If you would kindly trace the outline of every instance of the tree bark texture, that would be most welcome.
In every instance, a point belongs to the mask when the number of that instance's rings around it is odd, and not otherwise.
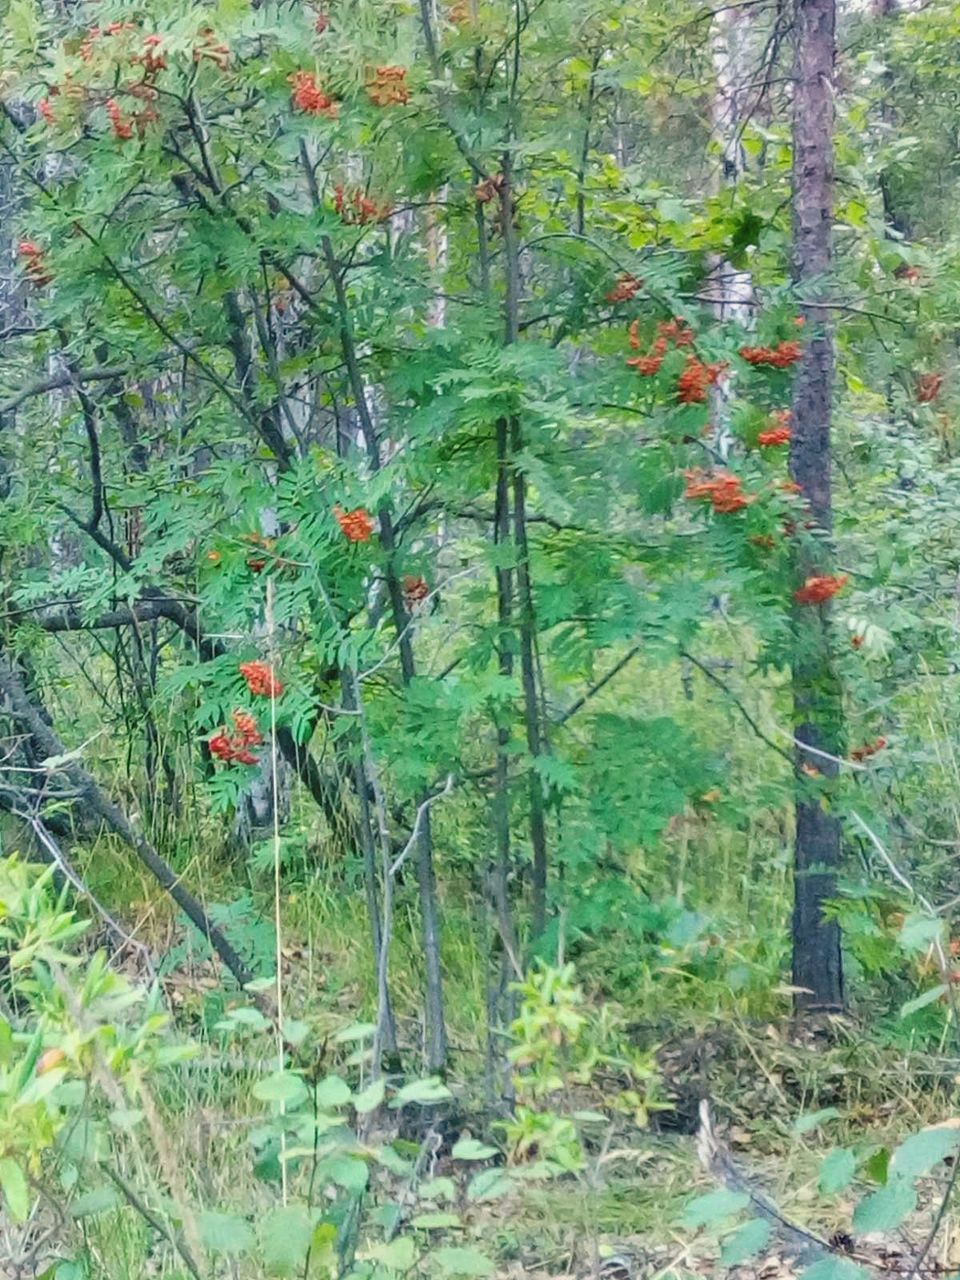
[[[797,558],[798,581],[827,572],[831,523],[831,421],[834,350],[828,311],[823,305],[832,258],[835,0],[795,0],[795,44],[793,136],[793,276],[803,303],[806,345],[795,376],[790,469],[808,504],[815,535],[805,539]],[[840,692],[831,657],[828,604],[794,606],[795,652],[793,675],[794,720],[797,743],[795,865],[795,898],[792,927],[794,985],[801,989],[796,998],[798,1010],[840,1010],[845,1002],[839,924],[824,917],[824,903],[835,895],[841,845],[839,822],[830,809],[830,796],[838,765],[818,752],[838,757],[841,726]]]

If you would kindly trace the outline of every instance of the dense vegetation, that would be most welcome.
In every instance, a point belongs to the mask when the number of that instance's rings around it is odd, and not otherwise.
[[[0,1104],[0,1258],[14,1277],[476,1276],[562,1269],[686,1275],[776,1255],[817,1280],[955,1269],[955,997],[960,581],[957,523],[957,128],[960,5],[952,1],[700,0],[333,0],[328,4],[4,1],[0,40],[0,734]]]

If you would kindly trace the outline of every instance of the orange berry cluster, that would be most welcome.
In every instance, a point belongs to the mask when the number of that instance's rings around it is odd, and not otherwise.
[[[31,240],[20,240],[18,247],[19,255],[23,258],[25,272],[34,285],[41,287],[51,282],[52,277],[46,266],[44,258],[44,252],[41,247]]]
[[[876,754],[882,750],[887,746],[887,740],[882,736],[877,738],[872,742],[851,751],[850,756],[851,760],[860,762]]]
[[[746,362],[754,366],[767,366],[780,369],[788,368],[798,361],[802,355],[802,348],[799,342],[792,340],[785,340],[778,343],[775,347],[765,346],[744,346],[739,349],[739,355]]]
[[[771,426],[756,437],[756,442],[764,449],[772,448],[778,444],[789,444],[791,434],[790,423],[794,415],[786,408],[782,408],[775,413],[771,413]]]
[[[329,18],[327,14],[321,11],[317,14],[314,25],[314,29],[317,34],[323,34],[327,29],[329,25]]]
[[[773,412],[770,419],[772,425],[767,430],[760,433],[757,438],[760,447],[774,447],[789,443],[792,435],[791,426],[792,414],[789,408]]]
[[[918,403],[931,403],[939,397],[943,381],[943,374],[934,372],[929,372],[920,375],[917,380],[915,395]]]
[[[127,140],[133,137],[134,128],[133,121],[124,119],[120,108],[115,98],[109,98],[104,105],[110,121],[114,136],[121,140]]]
[[[367,84],[366,89],[368,97],[373,104],[379,107],[406,104],[410,97],[410,91],[405,82],[407,73],[406,69],[395,65],[377,66],[372,79]]]
[[[411,612],[429,596],[429,587],[425,579],[421,576],[405,575],[402,580],[402,590],[404,602],[408,612]]]
[[[658,373],[670,343],[679,348],[692,346],[694,339],[693,331],[680,317],[667,322],[661,322],[657,328],[657,337],[647,355],[627,359],[627,366],[636,369],[641,376],[653,376]],[[639,333],[639,321],[634,321],[629,328],[629,343],[632,349],[639,350],[640,346]]]
[[[684,496],[688,500],[708,500],[716,514],[732,514],[743,509],[753,501],[756,495],[743,493],[741,478],[731,473],[723,471],[711,473],[698,468],[683,472],[687,485]]]
[[[84,61],[90,61],[93,55],[94,45],[101,37],[113,37],[137,30],[136,23],[115,21],[109,24],[103,30],[98,26],[91,27],[82,41],[78,50],[79,57]]]
[[[153,79],[160,71],[165,69],[167,65],[165,56],[162,50],[162,37],[157,34],[148,34],[143,41],[143,53],[134,56],[131,60],[134,64],[142,64],[146,78]]]
[[[848,575],[824,575],[808,577],[803,586],[794,591],[794,599],[798,604],[811,605],[824,603],[842,590],[849,580]]]
[[[689,404],[706,402],[709,387],[717,382],[726,367],[724,363],[703,363],[694,353],[687,356],[687,362],[679,377],[677,385],[677,398],[680,403]]]
[[[209,740],[210,751],[217,758],[226,763],[234,762],[251,765],[256,765],[260,759],[251,752],[250,748],[262,744],[263,738],[255,719],[249,712],[235,710],[232,714],[234,732],[230,732],[226,727],[221,727]]]
[[[388,204],[380,205],[366,197],[358,188],[346,193],[342,185],[336,185],[334,192],[334,208],[344,223],[350,225],[354,224],[363,225],[372,222],[381,222],[390,217],[393,208]]]
[[[339,506],[334,508],[333,514],[345,537],[352,542],[364,542],[369,541],[375,526],[374,520],[364,508],[358,508],[350,512],[345,512]]]
[[[261,661],[251,661],[239,665],[239,672],[244,678],[251,694],[262,697],[277,698],[281,696],[283,691],[283,685],[274,675],[269,665]]]
[[[338,116],[339,106],[321,87],[314,73],[300,70],[289,77],[289,83],[293,86],[292,101],[295,108],[309,115],[323,115],[334,120]]]
[[[628,273],[622,273],[614,286],[605,296],[606,301],[614,304],[633,300],[644,282]]]

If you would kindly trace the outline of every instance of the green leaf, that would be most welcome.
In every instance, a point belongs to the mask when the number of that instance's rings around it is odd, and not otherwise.
[[[401,1236],[390,1242],[371,1246],[367,1251],[368,1256],[393,1271],[405,1272],[411,1269],[416,1260],[416,1256],[414,1240],[409,1236]]]
[[[899,942],[902,948],[909,953],[924,952],[943,935],[943,921],[938,918],[919,913],[910,913],[905,919],[899,933]]]
[[[755,1218],[745,1223],[732,1235],[725,1240],[721,1251],[720,1260],[723,1265],[729,1267],[736,1266],[759,1253],[767,1245],[771,1232],[771,1226],[765,1219]]]
[[[273,1209],[260,1222],[260,1251],[267,1275],[273,1277],[291,1277],[301,1272],[312,1237],[313,1225],[310,1214],[304,1206],[292,1205]]]
[[[886,1233],[895,1230],[916,1207],[917,1197],[914,1188],[902,1179],[894,1179],[879,1190],[870,1194],[856,1206],[853,1217],[853,1229],[861,1234]]]
[[[30,1195],[27,1180],[19,1164],[10,1157],[5,1157],[0,1160],[0,1186],[10,1214],[15,1221],[22,1222],[29,1216],[30,1206]]]
[[[353,1103],[358,1114],[365,1114],[377,1108],[383,1101],[385,1093],[385,1082],[382,1077],[372,1082],[354,1096]]]
[[[398,1108],[409,1103],[428,1104],[446,1100],[452,1097],[450,1091],[439,1079],[432,1077],[426,1079],[412,1082],[402,1087],[397,1093],[390,1103],[391,1108]]]
[[[869,1156],[863,1163],[863,1175],[879,1185],[885,1185],[888,1179],[890,1160],[890,1150],[885,1147],[881,1147]]]
[[[293,1072],[279,1071],[254,1084],[252,1091],[253,1096],[262,1101],[292,1106],[302,1102],[307,1096],[308,1091],[301,1077]]]
[[[234,1255],[248,1252],[254,1245],[254,1232],[247,1222],[239,1216],[210,1210],[200,1212],[197,1219],[200,1238],[205,1247],[213,1253]]]
[[[352,1095],[350,1088],[342,1078],[336,1075],[326,1076],[318,1085],[315,1094],[317,1106],[323,1109],[340,1107],[350,1102]]]
[[[795,1121],[793,1127],[796,1134],[805,1134],[810,1132],[832,1119],[839,1118],[842,1113],[835,1107],[829,1107],[818,1111],[799,1116]]]
[[[347,1156],[336,1156],[322,1162],[319,1169],[327,1179],[345,1190],[361,1194],[366,1188],[369,1180],[369,1168],[364,1160]]]
[[[76,1198],[70,1206],[71,1215],[78,1220],[88,1217],[93,1217],[116,1208],[120,1202],[118,1192],[113,1186],[105,1185],[90,1190]]]
[[[477,1202],[491,1201],[499,1198],[513,1190],[514,1184],[509,1174],[499,1167],[493,1167],[481,1171],[472,1178],[467,1188],[467,1200]]]
[[[414,1217],[411,1222],[412,1226],[418,1229],[428,1230],[461,1226],[461,1220],[457,1215],[449,1212],[437,1211],[436,1212],[421,1214]]]
[[[451,1154],[454,1159],[469,1161],[487,1159],[499,1154],[497,1148],[484,1144],[473,1138],[466,1137],[459,1139],[452,1149]]]
[[[901,1006],[900,1017],[905,1018],[933,1003],[948,991],[946,984],[940,984],[923,993],[914,999],[907,1002]]]
[[[485,1277],[493,1275],[495,1270],[494,1265],[489,1258],[475,1249],[462,1247],[446,1247],[430,1251],[430,1260],[446,1275],[477,1277]]]
[[[709,1226],[735,1215],[748,1206],[750,1202],[748,1194],[726,1190],[718,1190],[695,1198],[686,1206],[681,1221],[683,1226],[693,1229]]]
[[[890,1163],[890,1172],[910,1179],[924,1175],[948,1156],[955,1154],[960,1146],[960,1129],[945,1127],[935,1127],[922,1130],[906,1139],[893,1153]]]
[[[850,1184],[855,1174],[856,1162],[852,1152],[845,1148],[837,1148],[827,1154],[822,1162],[818,1182],[818,1188],[822,1194],[831,1195],[838,1193]]]
[[[847,1259],[835,1255],[821,1260],[801,1272],[798,1280],[869,1280],[870,1272]]]

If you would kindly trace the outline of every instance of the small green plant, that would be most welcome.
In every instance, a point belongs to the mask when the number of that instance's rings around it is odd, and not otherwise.
[[[588,1173],[591,1167],[586,1153],[618,1114],[642,1129],[648,1124],[651,1113],[668,1108],[658,1092],[659,1075],[653,1050],[639,1051],[628,1043],[619,1012],[609,1003],[592,1010],[576,980],[572,962],[554,968],[543,963],[516,987],[522,1001],[512,1031],[516,1042],[508,1055],[515,1068],[516,1105],[513,1115],[501,1124],[510,1165],[526,1167],[528,1174]]]

